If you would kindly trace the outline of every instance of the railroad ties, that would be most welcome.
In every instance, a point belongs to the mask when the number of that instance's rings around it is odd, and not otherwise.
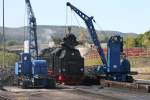
[[[150,83],[144,82],[140,81],[142,82],[136,81],[132,83],[122,82],[111,81],[107,80],[102,80],[100,81],[101,85],[103,85],[105,87],[111,87],[123,89],[128,89],[132,91],[144,92],[149,93],[150,93]]]

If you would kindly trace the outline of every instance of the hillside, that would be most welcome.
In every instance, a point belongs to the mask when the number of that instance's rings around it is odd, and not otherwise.
[[[38,41],[40,43],[48,43],[48,41],[51,41],[51,37],[52,35],[55,36],[62,38],[62,36],[64,36],[65,31],[66,27],[64,26],[56,26],[44,25],[40,25],[37,27],[37,31]],[[23,43],[24,37],[24,32],[27,33],[27,28],[28,27],[24,27],[12,28],[6,27],[5,31],[6,33],[6,39],[7,43],[9,41],[16,41],[18,43]],[[132,36],[134,37],[138,35],[135,33],[124,33],[117,31],[97,31],[97,33],[101,41],[105,40],[104,39],[116,34],[123,36],[123,37]],[[77,37],[78,39],[79,37],[79,33],[80,35],[81,30],[84,30],[86,35],[86,40],[90,40],[90,37],[85,28],[80,28],[77,26],[73,26],[72,29],[72,33],[74,33]],[[0,27],[0,43],[2,40],[2,27]],[[24,31],[25,29],[26,31]],[[26,35],[27,37],[27,34]]]

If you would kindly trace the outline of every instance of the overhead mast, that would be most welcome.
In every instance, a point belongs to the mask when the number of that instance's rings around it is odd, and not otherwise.
[[[3,6],[2,4],[3,8],[3,68],[5,65],[5,4],[4,0],[3,1]]]

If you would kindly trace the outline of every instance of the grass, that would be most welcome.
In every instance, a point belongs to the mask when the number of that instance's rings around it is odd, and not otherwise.
[[[150,80],[150,57],[130,57],[127,59],[129,59],[131,66],[131,70],[134,71],[138,72],[139,74],[138,75],[134,75],[134,77],[133,75],[134,79],[141,79]],[[93,64],[93,65],[97,65],[95,64],[99,65],[100,63],[99,64],[97,59],[92,59],[88,60],[90,59],[85,59],[85,66],[89,66]]]
[[[14,66],[16,61],[20,58],[19,57],[17,54],[5,52],[5,65],[8,66]],[[4,52],[0,51],[0,65],[3,65],[3,56]]]

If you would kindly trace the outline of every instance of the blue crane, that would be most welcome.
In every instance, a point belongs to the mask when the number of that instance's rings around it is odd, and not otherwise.
[[[94,27],[93,22],[95,22],[96,21],[92,18],[94,17],[90,17],[85,14],[77,8],[71,4],[72,3],[67,2],[67,6],[68,6],[78,15],[83,19],[87,27],[91,37],[94,44],[95,45],[100,57],[103,64],[103,66],[98,67],[96,72],[98,72],[98,76],[103,74],[106,75],[105,79],[113,80],[115,81],[132,82],[133,80],[132,76],[130,76],[131,74],[130,67],[130,63],[125,57],[125,56],[121,58],[120,55],[122,54],[123,50],[123,38],[117,35],[111,37],[108,42],[107,45],[107,60],[106,60],[103,49],[102,48],[100,44],[100,41],[98,39],[98,35],[97,37],[96,31]]]
[[[28,45],[29,51],[21,53],[20,61],[16,62],[15,73],[17,77],[18,81],[18,85],[22,87],[23,88],[32,88],[36,87],[49,88],[55,88],[55,79],[52,77],[48,75],[48,65],[46,60],[39,60],[38,57],[38,53],[37,36],[36,30],[37,28],[36,19],[33,12],[31,5],[29,0],[25,0],[27,6],[28,16],[28,22],[29,26],[28,27],[29,32],[28,37],[29,44]]]
[[[87,27],[93,42],[94,42],[95,45],[100,57],[102,62],[104,66],[107,66],[107,62],[105,57],[104,52],[102,48],[99,40],[98,39],[98,35],[97,37],[96,31],[94,27],[93,22],[95,22],[95,19],[94,21],[93,16],[90,17],[85,14],[70,3],[68,2],[67,1],[67,6],[68,6],[78,14],[84,21]]]
[[[32,58],[35,59],[39,58],[38,57],[38,50],[37,37],[37,33],[36,28],[37,30],[36,18],[35,18],[33,10],[31,5],[30,0],[25,0],[27,7],[28,22],[28,30],[29,34],[28,32],[29,47],[29,53],[30,53]]]

